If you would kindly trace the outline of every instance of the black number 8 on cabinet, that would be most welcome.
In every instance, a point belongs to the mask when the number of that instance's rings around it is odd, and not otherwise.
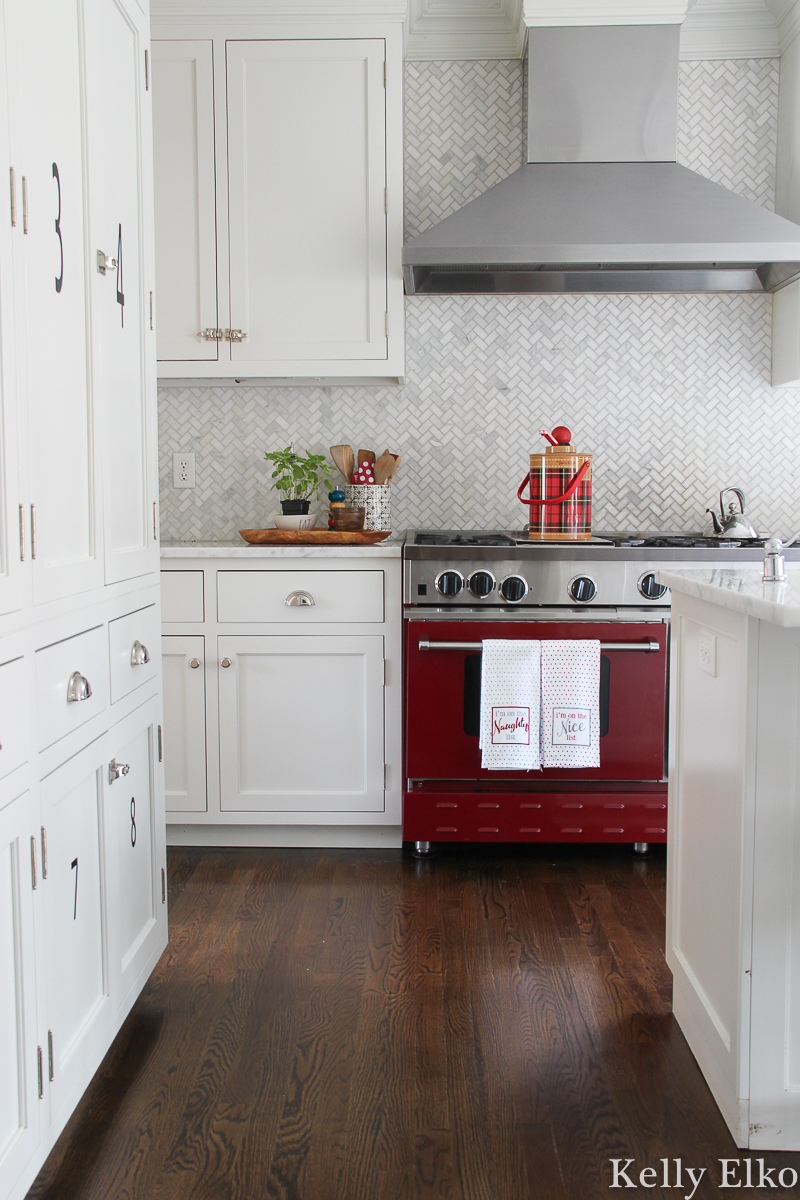
[[[136,813],[135,806],[135,799],[133,796],[130,803],[131,823],[131,831],[130,835],[132,848],[136,843],[136,837],[137,835],[135,817]]]

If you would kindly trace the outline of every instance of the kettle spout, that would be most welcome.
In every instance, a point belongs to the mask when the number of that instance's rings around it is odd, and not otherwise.
[[[723,532],[723,527],[717,515],[715,510],[707,507],[706,512],[710,514],[712,518],[713,530],[716,535],[721,535]]]

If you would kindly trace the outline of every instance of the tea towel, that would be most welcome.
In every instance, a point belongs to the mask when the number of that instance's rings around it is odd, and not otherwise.
[[[540,641],[487,639],[483,641],[481,684],[481,709],[479,745],[482,752],[481,767],[487,770],[528,770],[540,768]]]
[[[591,639],[543,640],[541,644],[541,731],[542,763],[545,768],[591,768],[600,766],[599,733],[600,641]]]

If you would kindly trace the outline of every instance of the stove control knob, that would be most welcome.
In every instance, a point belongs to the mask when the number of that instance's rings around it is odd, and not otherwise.
[[[491,572],[484,570],[478,570],[471,575],[468,582],[468,586],[471,593],[478,598],[485,598],[493,592],[496,586],[496,580]]]
[[[658,583],[653,572],[647,572],[638,580],[638,589],[641,595],[650,600],[656,600],[662,598],[669,589],[665,586]]]
[[[518,603],[522,601],[528,593],[529,589],[527,582],[522,576],[516,575],[509,575],[501,583],[499,589],[500,593],[505,600],[510,603]]]
[[[578,603],[587,603],[593,600],[596,595],[597,589],[595,582],[587,576],[577,576],[571,580],[568,586],[568,591],[571,598]]]
[[[461,592],[464,586],[464,578],[458,570],[449,569],[441,572],[437,576],[435,580],[435,587],[440,594],[446,597],[455,597]]]

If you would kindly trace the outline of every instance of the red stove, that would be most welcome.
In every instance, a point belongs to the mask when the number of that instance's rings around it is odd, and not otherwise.
[[[410,534],[404,549],[405,747],[403,839],[423,854],[436,842],[630,842],[642,854],[651,842],[666,842],[667,822],[666,744],[670,595],[654,576],[661,566],[736,568],[746,560],[763,560],[763,540],[740,542],[691,534],[599,534],[582,543],[531,542],[525,533],[418,531]],[[482,641],[493,638],[598,638],[601,644],[600,721],[600,768],[588,770],[483,771],[478,747]]]

